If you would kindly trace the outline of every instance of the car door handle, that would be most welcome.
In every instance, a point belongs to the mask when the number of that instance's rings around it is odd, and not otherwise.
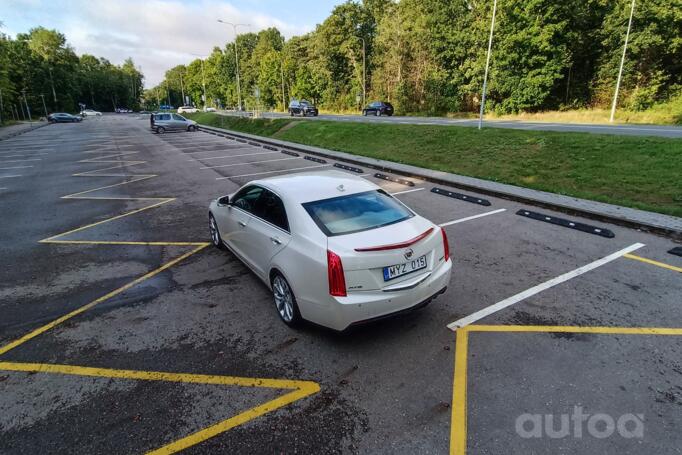
[[[238,221],[238,224],[242,227],[246,227],[246,222],[240,221]]]
[[[274,244],[279,245],[282,243],[280,239],[276,237],[270,237],[270,239]]]

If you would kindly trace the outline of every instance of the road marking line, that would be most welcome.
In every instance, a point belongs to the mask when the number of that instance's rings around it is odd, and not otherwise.
[[[682,328],[641,327],[611,327],[589,326],[534,326],[512,325],[471,325],[461,330],[472,332],[532,332],[555,333],[582,333],[605,334],[642,335],[656,335],[677,336],[682,335]]]
[[[409,193],[413,192],[420,191],[424,190],[426,188],[415,188],[417,189],[413,189],[402,191],[391,193],[390,194],[394,196],[397,195]]]
[[[27,168],[31,168],[35,166],[30,165],[28,166],[22,166],[4,167],[0,167],[0,170],[20,169]]]
[[[0,163],[14,163],[30,161],[38,161],[43,159],[41,158],[31,158],[27,159],[17,160],[12,160],[0,161]]]
[[[0,176],[0,178],[14,178],[21,177],[24,175],[8,175],[4,176]]]
[[[181,261],[200,251],[209,245],[209,243],[205,243],[151,271],[140,277],[96,299],[85,305],[38,328],[0,348],[0,355],[3,355],[9,351],[64,322],[117,295],[171,267]]]
[[[677,272],[682,273],[682,268],[674,266],[653,260],[642,257],[635,255],[629,254],[625,254],[624,257],[630,259],[639,261],[656,266],[667,269]]]
[[[254,164],[270,162],[273,162],[289,160],[303,159],[300,157],[289,157],[287,158],[282,158],[267,160],[239,163],[235,163],[223,165],[209,166],[199,168],[202,170],[213,169],[217,168],[232,167]]]
[[[467,375],[468,353],[468,329],[457,331],[456,340],[456,347],[454,373],[450,439],[450,454],[464,455],[466,453],[467,433]]]
[[[467,217],[447,222],[443,223],[438,226],[445,227],[456,224],[491,215],[503,212],[507,210],[503,208]]]
[[[625,335],[645,335],[682,336],[682,328],[627,327],[595,327],[573,326],[540,326],[470,325],[457,330],[453,388],[453,394],[450,437],[450,455],[465,455],[467,450],[467,380],[468,358],[468,332],[511,332],[534,333],[585,333],[610,335],[614,334]]]
[[[65,365],[27,363],[0,362],[0,370],[36,373],[59,374],[92,377],[200,384],[293,390],[286,394],[246,410],[234,416],[168,444],[148,453],[150,454],[171,454],[190,447],[244,423],[318,392],[321,387],[314,381],[256,378],[180,373],[108,369]]]
[[[249,156],[256,155],[282,153],[278,151],[269,151],[267,152],[260,152],[245,154],[229,155],[214,157],[209,157],[203,158],[205,157],[194,158],[186,161],[197,161],[201,160],[203,161],[208,160],[228,158]]]
[[[367,173],[365,174],[360,174],[359,177],[364,177],[373,175],[371,173]]]
[[[228,151],[245,150],[254,148],[252,147],[236,147],[232,148],[228,147],[223,147],[219,150],[207,150],[188,152],[181,152],[186,155],[201,153],[213,153],[220,152]]]
[[[469,325],[479,320],[521,301],[552,287],[567,281],[615,260],[626,254],[645,246],[641,243],[636,243],[600,259],[554,278],[510,297],[451,323],[446,326],[452,330],[456,330]]]
[[[216,180],[220,180],[234,178],[252,176],[269,174],[281,172],[285,172],[301,170],[333,166],[330,164],[326,164],[322,165],[319,165],[288,169],[273,171],[262,172],[249,174],[238,175],[234,176],[220,177],[216,178]]]

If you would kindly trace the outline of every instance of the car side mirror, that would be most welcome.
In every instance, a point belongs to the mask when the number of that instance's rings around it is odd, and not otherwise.
[[[230,201],[229,196],[224,196],[220,198],[219,198],[217,202],[219,205],[223,205],[223,206],[231,204],[230,203]]]

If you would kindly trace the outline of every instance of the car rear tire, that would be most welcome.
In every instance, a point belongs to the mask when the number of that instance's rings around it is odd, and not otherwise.
[[[156,129],[156,133],[158,134],[162,134],[165,133],[165,128],[163,127],[157,127]]]
[[[226,249],[219,232],[217,224],[212,214],[209,214],[209,229],[211,240],[212,245],[219,249],[224,250]]]
[[[272,279],[272,287],[275,306],[278,314],[284,323],[291,327],[296,327],[301,323],[302,319],[300,315],[294,294],[288,282],[279,272],[275,272]]]
[[[376,110],[375,112],[374,110],[374,115],[376,116],[380,116],[380,114],[381,116],[380,111]]]

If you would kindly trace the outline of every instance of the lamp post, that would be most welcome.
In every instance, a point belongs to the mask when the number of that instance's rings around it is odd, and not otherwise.
[[[622,55],[620,65],[617,81],[610,116],[610,123],[614,122],[615,113],[616,109],[619,90],[621,82],[622,75],[625,57],[629,39],[635,5],[635,0],[632,0],[631,8],[624,46]]]
[[[40,94],[39,96],[41,97],[43,106],[44,108],[45,117],[47,120],[48,115],[45,102],[44,94]]]
[[[202,79],[204,108],[205,111],[207,100],[206,87],[206,83],[204,69],[204,60],[203,62],[204,57],[200,55],[196,54],[190,54],[200,58],[201,67],[202,75]]]
[[[238,110],[242,111],[240,82],[239,65],[238,53],[237,40],[238,35],[237,32],[237,27],[242,26],[248,27],[251,24],[237,24],[228,22],[218,19],[217,21],[220,23],[234,27],[233,28],[235,37],[234,41],[235,51],[236,75],[237,88],[238,104]]]
[[[479,131],[482,127],[482,124],[484,112],[487,86],[487,82],[491,53],[495,21],[496,9],[497,0],[494,0],[493,10],[492,14],[491,25],[486,63],[485,69],[481,103],[479,119],[478,127]]]
[[[24,102],[26,107],[26,110],[28,115],[28,119],[29,123],[32,123],[31,115],[29,106],[27,102],[26,94],[26,90],[24,89],[20,92],[22,92],[24,98]]]

